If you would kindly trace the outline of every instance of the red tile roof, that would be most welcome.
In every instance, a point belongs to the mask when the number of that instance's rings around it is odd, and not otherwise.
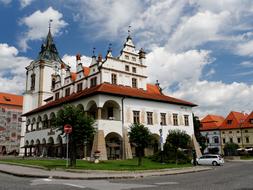
[[[22,106],[23,104],[23,96],[13,94],[5,93],[0,93],[0,104],[9,105],[18,106]]]
[[[242,127],[242,124],[244,121],[248,116],[249,115],[239,112],[231,111],[224,121],[223,122],[220,128],[221,130],[232,129],[237,129]],[[228,120],[231,120],[232,122],[233,123],[229,124]]]
[[[242,128],[253,128],[253,111],[252,111],[245,120],[242,125]]]
[[[160,94],[161,94],[161,93],[158,86],[153,84],[147,84],[147,90],[149,93]]]
[[[90,71],[90,68],[85,66],[83,66],[83,70],[84,74],[85,77],[89,75]]]
[[[182,100],[160,94],[154,93],[140,89],[123,86],[118,85],[114,85],[106,83],[101,84],[91,88],[87,88],[80,92],[71,94],[70,96],[64,97],[54,101],[50,102],[49,103],[24,114],[24,116],[26,116],[46,109],[50,107],[54,107],[57,106],[74,101],[75,100],[93,95],[98,94],[103,94],[118,95],[127,97],[143,99],[148,100],[164,102],[173,104],[184,105],[194,107],[198,105]]]
[[[221,125],[223,122],[225,118],[223,116],[215,115],[208,115],[202,119],[201,122],[201,126],[200,130],[202,131],[211,130],[218,130]]]

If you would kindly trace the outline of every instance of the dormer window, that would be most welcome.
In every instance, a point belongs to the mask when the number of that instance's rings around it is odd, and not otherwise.
[[[29,89],[34,90],[35,88],[35,75],[34,72],[31,76],[31,88]]]
[[[137,79],[136,78],[132,78],[132,86],[133,88],[137,88]]]
[[[249,123],[252,124],[253,124],[253,119],[249,119]]]
[[[227,120],[227,124],[230,125],[232,124],[232,120]]]
[[[117,75],[115,74],[111,74],[111,83],[113,84],[117,84]]]

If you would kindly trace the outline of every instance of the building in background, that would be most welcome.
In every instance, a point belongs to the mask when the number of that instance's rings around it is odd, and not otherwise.
[[[13,153],[14,154],[19,152],[20,141],[21,135],[21,128],[22,118],[21,120],[22,109],[23,97],[18,95],[4,93],[0,93],[0,154],[4,155],[5,154],[9,154]]]
[[[200,121],[201,123],[201,127],[200,129],[202,137],[203,135],[206,139],[206,148],[204,151],[204,153],[211,153],[215,154],[219,153],[220,154],[222,153],[221,144],[221,136],[219,128],[223,122],[224,121],[224,117],[223,116],[215,115],[207,115]]]

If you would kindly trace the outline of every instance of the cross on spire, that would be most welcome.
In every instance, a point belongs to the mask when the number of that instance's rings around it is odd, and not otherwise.
[[[48,25],[49,23],[49,31],[51,28],[51,24],[53,21],[54,20],[50,19]]]

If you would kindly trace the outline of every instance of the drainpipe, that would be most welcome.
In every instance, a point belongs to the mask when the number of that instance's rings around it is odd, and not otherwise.
[[[122,97],[121,102],[121,111],[122,117],[121,115],[122,121],[122,159],[126,159],[125,147],[124,134],[124,101],[125,97],[126,96]]]

